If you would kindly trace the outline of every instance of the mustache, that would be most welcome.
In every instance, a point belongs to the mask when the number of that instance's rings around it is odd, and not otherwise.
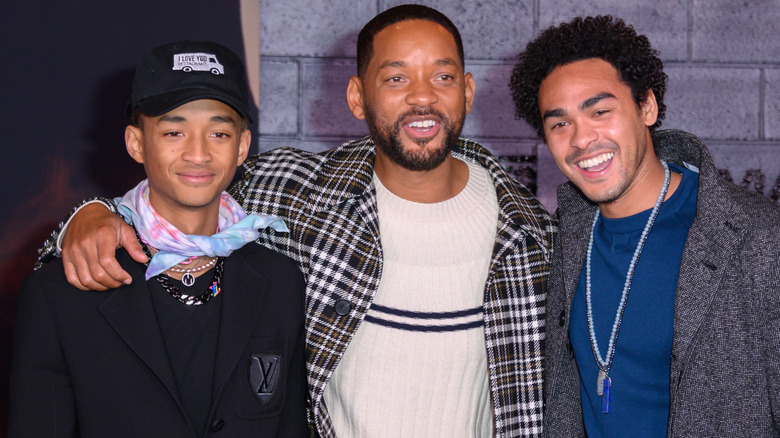
[[[403,124],[403,120],[409,117],[416,116],[428,116],[432,115],[438,118],[440,123],[448,126],[450,121],[444,114],[437,110],[432,108],[414,108],[400,115],[397,120],[395,126],[396,129],[399,130]]]
[[[584,150],[577,149],[566,157],[566,163],[570,165],[574,164],[582,159],[582,157],[589,156],[597,154],[601,152],[617,152],[619,149],[617,145],[611,142],[604,142],[592,146]]]

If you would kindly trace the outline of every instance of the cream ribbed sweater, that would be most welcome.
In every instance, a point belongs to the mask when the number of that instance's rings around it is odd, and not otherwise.
[[[390,193],[375,176],[381,238],[384,262],[380,285],[371,307],[325,389],[324,400],[340,438],[400,437],[485,437],[493,435],[482,307],[484,290],[497,227],[498,208],[495,191],[486,171],[478,166],[469,164],[469,178],[466,188],[454,198],[441,203],[423,204],[407,201]]]

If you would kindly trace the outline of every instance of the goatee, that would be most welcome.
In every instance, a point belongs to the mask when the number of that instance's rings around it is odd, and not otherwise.
[[[425,171],[434,169],[443,163],[451,153],[460,134],[465,116],[465,108],[454,124],[450,119],[440,112],[431,108],[411,110],[400,116],[392,126],[387,123],[381,127],[376,114],[370,107],[366,107],[366,120],[372,137],[377,147],[392,161],[408,170],[417,171]],[[412,116],[427,116],[430,115],[436,116],[445,135],[442,147],[436,149],[422,148],[417,151],[406,151],[402,145],[400,135],[404,120]],[[418,145],[423,146],[430,142],[433,138],[423,138],[414,140]]]

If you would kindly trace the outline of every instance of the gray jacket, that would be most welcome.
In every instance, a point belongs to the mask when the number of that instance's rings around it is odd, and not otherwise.
[[[722,179],[703,143],[693,135],[680,131],[658,131],[653,137],[656,154],[662,159],[682,166],[685,162],[700,169],[696,217],[687,236],[678,282],[675,305],[670,377],[670,413],[668,427],[668,437],[780,437],[780,206],[766,198],[746,191]],[[584,437],[577,368],[568,337],[571,304],[587,249],[590,225],[596,206],[586,200],[570,182],[558,188],[559,233],[554,246],[549,285],[545,369],[545,435],[551,437]]]

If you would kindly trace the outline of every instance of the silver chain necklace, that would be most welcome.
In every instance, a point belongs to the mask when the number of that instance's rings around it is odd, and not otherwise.
[[[587,320],[591,350],[599,371],[597,379],[597,395],[602,396],[602,413],[610,413],[610,403],[611,379],[608,374],[615,354],[615,345],[621,324],[636,265],[650,231],[656,219],[669,187],[670,179],[670,172],[666,162],[661,161],[664,169],[664,179],[662,188],[640,237],[629,266],[621,297],[613,325],[609,341],[607,353],[607,360],[603,359],[599,350],[594,327],[591,297],[591,258],[596,224],[600,215],[600,209],[596,210],[591,231],[586,261],[586,302]]]
[[[186,305],[201,305],[206,303],[212,298],[221,293],[222,280],[224,265],[224,257],[218,257],[213,260],[216,264],[214,277],[210,287],[206,289],[206,291],[199,295],[192,295],[182,294],[180,290],[171,282],[171,278],[162,273],[155,276],[155,277],[167,293],[180,302]],[[151,260],[152,256],[148,245],[135,232],[145,254]],[[146,262],[147,267],[149,262]]]
[[[186,305],[201,305],[206,303],[213,297],[217,295],[221,292],[221,287],[224,262],[224,257],[218,257],[216,264],[214,277],[211,285],[206,291],[199,295],[187,295],[182,293],[171,281],[170,277],[161,273],[155,277],[166,291],[174,298]]]

